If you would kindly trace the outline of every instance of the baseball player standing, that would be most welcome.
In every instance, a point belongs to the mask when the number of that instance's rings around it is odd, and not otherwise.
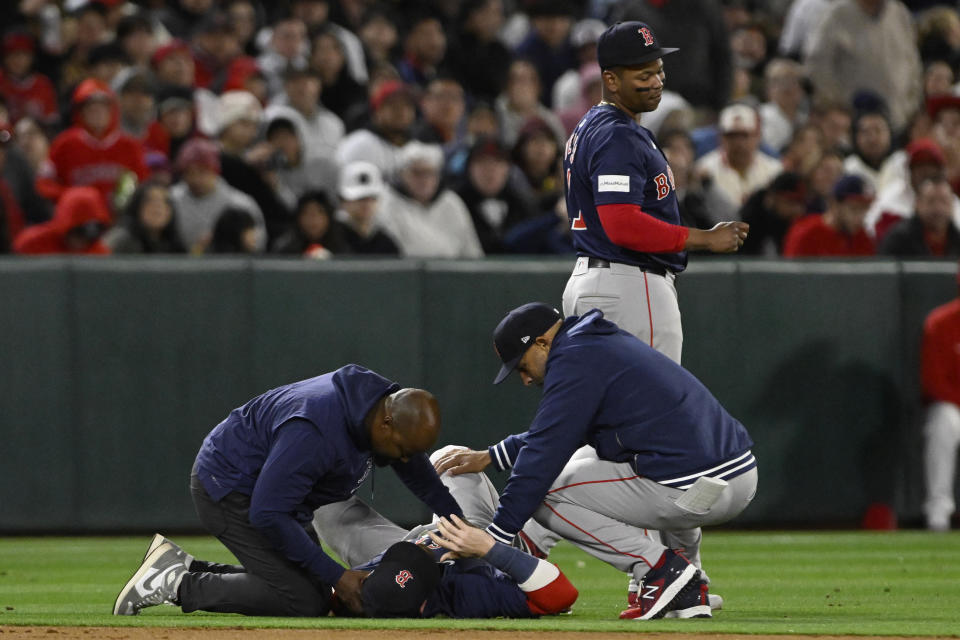
[[[743,222],[721,222],[708,231],[681,226],[672,172],[651,131],[637,124],[637,115],[655,110],[660,103],[665,77],[661,57],[678,50],[662,47],[649,26],[635,21],[613,24],[599,37],[598,62],[602,72],[602,101],[587,111],[567,141],[564,156],[564,174],[567,209],[578,259],[563,294],[564,315],[580,315],[595,307],[603,310],[605,317],[677,362],[681,361],[682,331],[674,279],[687,265],[687,250],[705,250],[722,254],[739,250],[750,228]]]

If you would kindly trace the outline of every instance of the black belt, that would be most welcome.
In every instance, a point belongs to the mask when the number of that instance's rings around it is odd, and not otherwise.
[[[624,263],[613,263],[616,264],[625,264],[625,266],[632,266],[639,269],[640,271],[655,274],[662,276],[667,276],[668,271],[665,267],[659,266],[647,266],[627,265]],[[604,259],[589,256],[587,264],[588,268],[610,268],[611,262]]]

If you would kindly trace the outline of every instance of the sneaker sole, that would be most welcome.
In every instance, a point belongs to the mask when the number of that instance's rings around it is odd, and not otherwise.
[[[138,569],[123,587],[118,595],[113,608],[113,615],[138,615],[139,611],[122,612],[120,610],[124,602],[129,600],[130,593],[134,590],[136,585],[147,571],[152,568],[153,563],[148,563],[145,558]],[[152,556],[152,551],[147,557]]]
[[[711,609],[709,605],[700,605],[684,609],[668,611],[663,617],[666,619],[680,619],[703,618],[712,618]]]
[[[669,607],[684,588],[688,586],[698,574],[699,570],[692,564],[688,564],[684,570],[680,575],[664,592],[661,596],[659,602],[644,615],[634,619],[639,620],[644,620],[657,619],[663,617]]]

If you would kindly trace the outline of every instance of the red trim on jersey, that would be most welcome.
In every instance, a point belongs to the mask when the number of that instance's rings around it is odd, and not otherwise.
[[[649,253],[675,253],[683,250],[689,234],[687,227],[667,223],[644,212],[637,204],[608,204],[598,206],[597,211],[603,230],[614,244],[631,250]]]
[[[561,515],[551,505],[546,502],[542,503],[555,514],[559,518],[582,533],[615,552],[622,555],[633,558],[638,558],[644,561],[651,569],[653,566],[647,559],[642,556],[628,553],[620,550],[608,543],[598,538],[594,535],[580,527]]]
[[[640,474],[625,478],[617,478],[605,480],[597,480],[580,482],[556,488],[548,491],[547,495],[559,491],[569,488],[585,485],[600,483],[619,482],[641,478]]]
[[[560,613],[570,608],[578,598],[579,592],[570,582],[561,570],[559,575],[551,582],[539,589],[525,593],[529,610],[536,615],[551,615]]]
[[[650,342],[650,346],[653,347],[653,340],[654,332],[652,314],[652,310],[650,302],[649,289],[648,283],[647,272],[643,272],[646,298],[648,309],[649,326]]]

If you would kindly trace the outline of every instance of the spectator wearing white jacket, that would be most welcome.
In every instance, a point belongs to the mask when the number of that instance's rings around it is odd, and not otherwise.
[[[380,224],[395,241],[404,257],[437,258],[478,258],[484,255],[467,207],[456,193],[440,186],[443,154],[439,146],[412,141],[403,148],[398,157],[397,186],[388,188],[384,192],[378,214]]]

